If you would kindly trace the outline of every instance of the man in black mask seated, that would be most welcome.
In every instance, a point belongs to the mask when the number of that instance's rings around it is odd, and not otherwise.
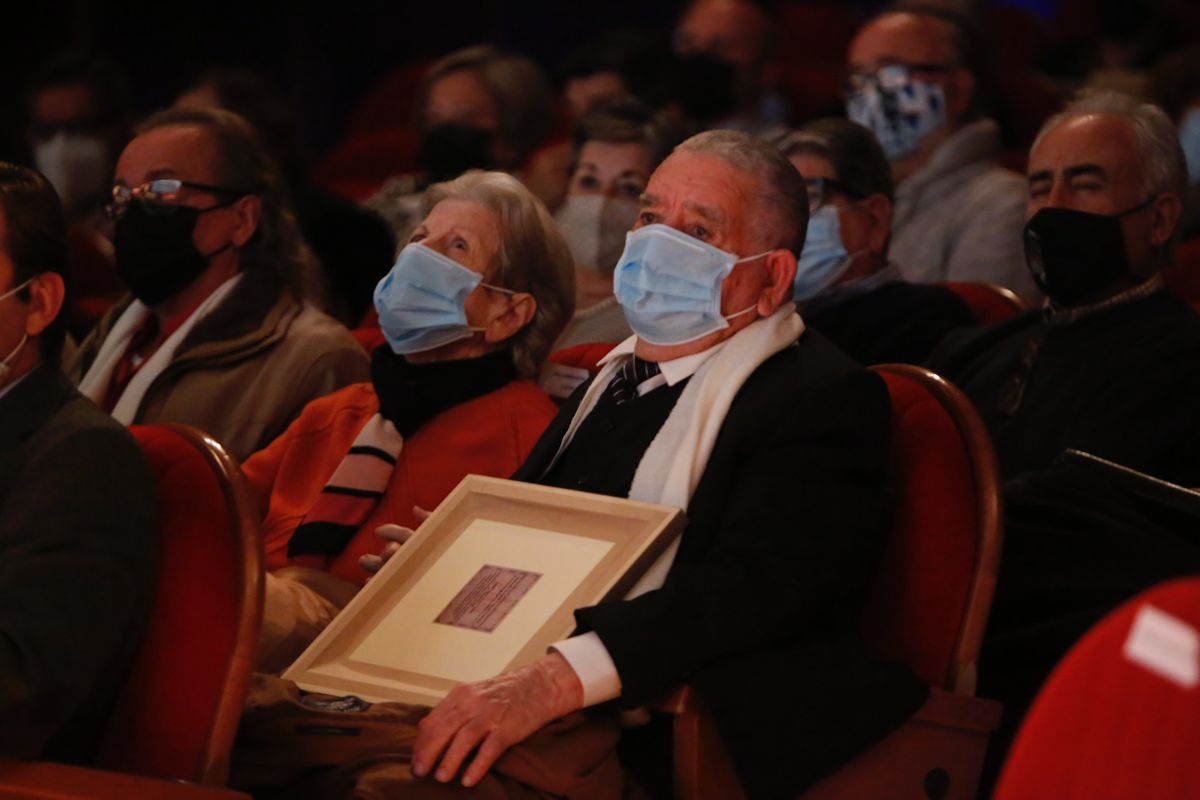
[[[787,110],[782,99],[768,90],[766,68],[771,51],[774,22],[765,4],[754,0],[692,0],[681,17],[674,34],[675,51],[679,58],[678,98],[685,116],[707,129],[735,129],[768,138],[784,134]]]
[[[1034,279],[1048,297],[1047,305],[970,336],[951,337],[931,362],[934,369],[959,385],[971,397],[993,437],[1003,478],[1046,467],[1067,448],[1083,450],[1184,485],[1200,486],[1200,414],[1200,321],[1190,307],[1164,290],[1160,272],[1170,262],[1187,182],[1186,163],[1171,122],[1160,109],[1114,93],[1086,94],[1044,125],[1031,150],[1028,171],[1029,192],[1028,221],[1024,232],[1027,261]]]
[[[222,442],[240,460],[274,440],[311,400],[368,377],[367,357],[345,328],[312,305],[314,262],[287,203],[278,172],[247,122],[225,110],[170,109],[146,120],[118,159],[110,213],[116,219],[114,241],[117,271],[132,293],[105,315],[81,345],[68,371],[84,393],[123,424],[177,422],[194,425]]]

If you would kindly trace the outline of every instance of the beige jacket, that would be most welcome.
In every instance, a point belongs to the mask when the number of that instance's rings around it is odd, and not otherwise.
[[[342,324],[300,300],[267,277],[246,275],[238,287],[188,334],[172,360],[148,388],[134,422],[140,424],[175,422],[191,424],[219,440],[239,462],[268,444],[294,420],[308,402],[350,384],[369,380],[368,357]],[[96,357],[102,342],[132,298],[127,297],[108,312],[82,343],[68,366],[67,373],[77,385]]]

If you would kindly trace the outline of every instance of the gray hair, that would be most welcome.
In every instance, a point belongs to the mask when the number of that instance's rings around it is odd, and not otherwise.
[[[1166,192],[1175,193],[1182,200],[1187,197],[1188,177],[1186,162],[1174,125],[1162,109],[1133,96],[1109,90],[1084,90],[1062,111],[1048,119],[1043,125],[1033,143],[1034,150],[1048,132],[1072,119],[1089,115],[1109,115],[1125,119],[1132,128],[1143,173],[1143,198]]]
[[[531,321],[510,340],[513,362],[522,378],[535,378],[556,339],[574,311],[574,259],[554,220],[544,206],[517,180],[506,173],[471,170],[452,180],[431,185],[424,195],[425,214],[442,201],[452,199],[472,202],[494,212],[500,221],[501,245],[495,260],[485,275],[485,281],[509,290],[530,293],[537,302],[537,309]]]
[[[767,246],[787,248],[798,256],[803,248],[809,214],[807,192],[801,175],[777,147],[743,132],[728,130],[715,130],[698,134],[681,143],[674,151],[715,156],[738,170],[754,177],[758,185],[756,193],[760,212],[750,216],[760,228],[755,232]]]
[[[894,183],[890,163],[873,133],[857,123],[841,118],[825,118],[812,121],[782,137],[777,145],[787,157],[797,154],[812,154],[828,161],[836,175],[836,179],[853,199],[862,199],[875,194],[884,195],[889,201],[894,200]]]
[[[424,80],[418,109],[423,109],[431,86],[442,77],[463,70],[474,70],[494,100],[500,116],[501,132],[507,143],[513,147],[520,161],[529,155],[549,134],[553,124],[554,96],[547,78],[536,62],[524,56],[506,52],[490,45],[477,45],[458,50],[446,56],[432,66]]]

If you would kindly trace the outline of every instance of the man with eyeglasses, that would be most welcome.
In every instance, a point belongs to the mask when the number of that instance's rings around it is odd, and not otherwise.
[[[118,161],[109,213],[115,218],[114,243],[117,271],[132,293],[107,314],[81,346],[69,370],[82,392],[124,424],[182,421],[217,437],[239,460],[271,443],[309,401],[368,376],[367,357],[345,328],[312,306],[314,261],[287,206],[277,171],[247,123],[235,114],[213,109],[173,109],[153,116],[143,124]]]
[[[808,191],[810,212],[805,243],[799,259],[793,296],[806,322],[861,363],[924,363],[941,339],[953,329],[974,324],[971,312],[957,296],[945,287],[907,282],[887,256],[892,233],[893,185],[889,163],[872,132],[849,120],[831,118],[813,121],[786,137],[779,146],[803,176]]]
[[[994,164],[1000,150],[997,124],[981,115],[978,97],[980,47],[972,23],[956,14],[927,4],[908,4],[886,12],[867,23],[854,38],[848,50],[847,116],[874,132],[890,162],[897,185],[892,256],[907,279],[920,282],[953,281],[987,282],[1010,288],[1030,303],[1041,299],[1023,264],[1020,231],[1023,224],[1024,188],[1019,176]]]
[[[75,390],[57,365],[65,331],[62,311],[68,258],[65,220],[59,200],[46,179],[32,170],[0,162],[0,758],[43,758],[85,762],[93,756],[103,724],[136,647],[151,594],[154,569],[153,484],[139,448],[128,433]]]

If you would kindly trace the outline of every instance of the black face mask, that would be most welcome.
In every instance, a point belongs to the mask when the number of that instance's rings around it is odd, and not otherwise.
[[[202,254],[195,247],[192,234],[200,214],[228,204],[201,209],[178,206],[151,213],[139,199],[128,204],[115,226],[114,245],[117,272],[137,299],[151,308],[176,295],[196,280],[215,256],[232,246],[232,242],[212,253]]]
[[[1114,215],[1105,215],[1063,208],[1044,207],[1032,217],[1024,228],[1024,243],[1027,265],[1036,283],[1057,307],[1072,307],[1095,296],[1129,274],[1124,237],[1120,223],[1121,217],[1146,209],[1155,198],[1151,197],[1143,203]]]
[[[680,58],[678,62],[678,98],[686,115],[694,120],[702,122],[715,122],[730,116],[737,110],[737,67],[731,62],[706,54],[692,54]]]
[[[469,169],[494,169],[492,132],[472,126],[446,122],[432,127],[422,133],[417,156],[418,165],[431,183],[454,179]]]

